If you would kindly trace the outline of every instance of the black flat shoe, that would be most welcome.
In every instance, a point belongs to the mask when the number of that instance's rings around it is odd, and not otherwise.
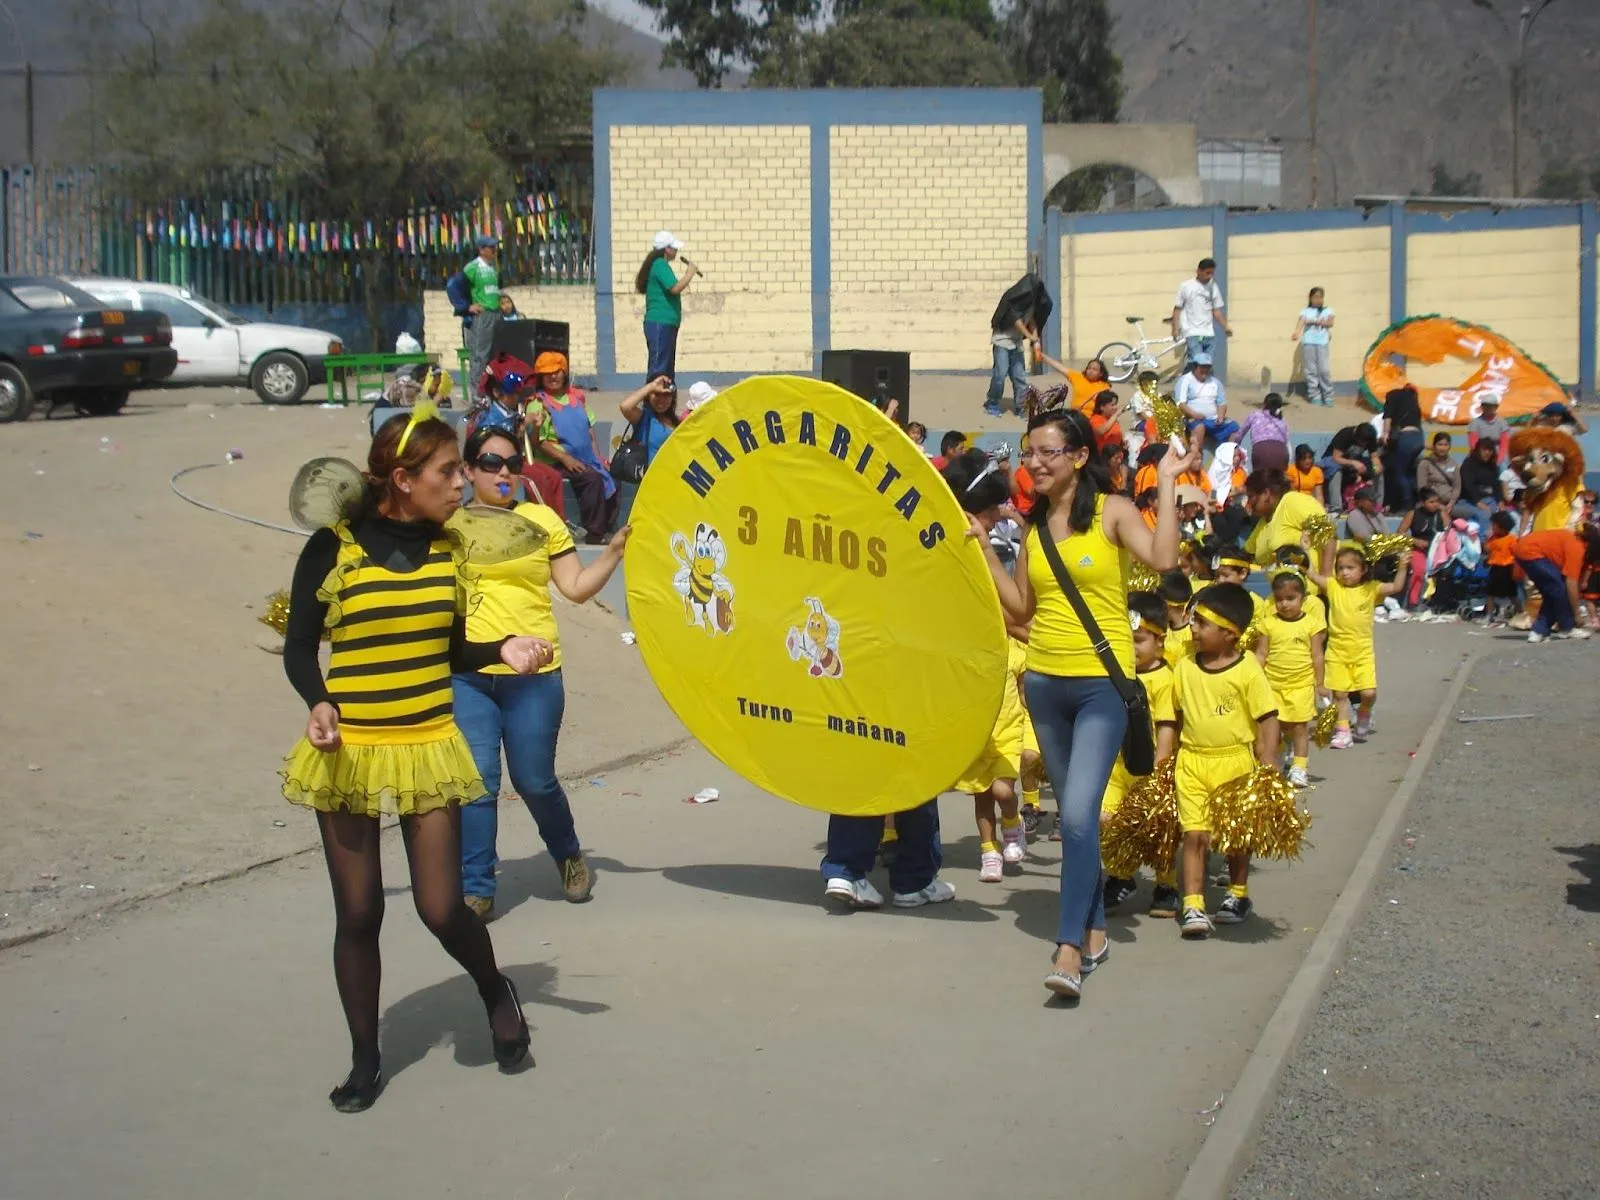
[[[369,1074],[358,1070],[353,1070],[346,1080],[330,1092],[329,1099],[335,1110],[344,1113],[359,1113],[371,1108],[383,1088],[383,1076],[376,1070]]]
[[[534,1065],[530,1050],[531,1035],[521,1007],[520,997],[514,984],[510,979],[502,975],[501,980],[507,989],[516,1008],[519,1022],[519,1033],[514,1039],[504,1040],[494,1035],[491,1027],[494,1057],[500,1069],[504,1072],[516,1069],[524,1064]]]

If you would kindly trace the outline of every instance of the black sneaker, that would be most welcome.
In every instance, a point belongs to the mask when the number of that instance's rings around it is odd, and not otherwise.
[[[1180,935],[1186,939],[1199,940],[1207,938],[1214,930],[1212,919],[1200,908],[1189,907],[1183,909],[1179,922]]]
[[[1147,914],[1153,918],[1172,919],[1178,916],[1181,898],[1176,888],[1165,886],[1157,886],[1154,891],[1151,903]]]
[[[1222,901],[1215,915],[1215,924],[1240,924],[1249,917],[1253,909],[1252,901],[1247,897],[1237,897],[1230,895]]]
[[[1103,895],[1105,909],[1112,909],[1123,903],[1136,892],[1136,884],[1134,880],[1116,877],[1108,877],[1104,885]]]
[[[1026,836],[1030,841],[1034,839],[1038,832],[1042,816],[1041,809],[1036,805],[1022,805],[1021,810],[1021,815],[1023,822]]]

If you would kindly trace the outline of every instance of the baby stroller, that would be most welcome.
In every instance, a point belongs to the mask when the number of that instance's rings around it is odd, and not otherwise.
[[[1439,616],[1456,616],[1463,620],[1485,619],[1493,608],[1487,595],[1489,571],[1483,556],[1476,523],[1458,519],[1449,528],[1435,538],[1428,556],[1431,587],[1425,601],[1428,610]]]

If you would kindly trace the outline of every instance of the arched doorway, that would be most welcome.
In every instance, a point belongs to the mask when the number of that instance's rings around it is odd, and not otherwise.
[[[1155,179],[1134,167],[1113,163],[1093,163],[1077,167],[1056,181],[1047,195],[1045,207],[1070,212],[1140,211],[1171,206],[1173,200]]]

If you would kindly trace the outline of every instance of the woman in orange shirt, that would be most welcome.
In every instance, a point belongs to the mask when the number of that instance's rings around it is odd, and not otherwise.
[[[1093,417],[1097,395],[1108,387],[1109,380],[1105,364],[1100,358],[1089,359],[1082,371],[1069,368],[1059,361],[1041,353],[1040,358],[1043,363],[1064,377],[1070,385],[1070,405],[1087,415]]]
[[[1286,469],[1285,474],[1291,488],[1295,491],[1311,495],[1326,507],[1325,474],[1317,463],[1315,453],[1309,445],[1301,444],[1296,447],[1294,463]]]

